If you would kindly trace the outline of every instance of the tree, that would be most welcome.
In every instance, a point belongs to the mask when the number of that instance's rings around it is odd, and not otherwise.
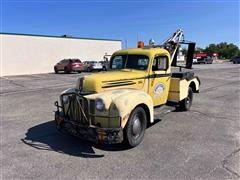
[[[187,49],[186,48],[182,48],[182,50],[181,50],[183,55],[186,55],[187,53]]]
[[[218,44],[209,44],[204,51],[206,52],[204,53],[218,53],[222,58],[226,58],[229,59],[240,54],[240,50],[237,46],[232,43],[229,44],[225,42],[222,42]]]
[[[195,54],[204,53],[204,49],[199,47],[196,47],[195,50]]]
[[[195,54],[203,53],[204,51],[204,49],[199,47],[196,47],[195,50]],[[187,47],[186,49],[185,47],[181,49],[181,51],[183,55],[187,55]]]

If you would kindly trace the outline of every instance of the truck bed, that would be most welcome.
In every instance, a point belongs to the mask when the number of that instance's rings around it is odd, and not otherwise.
[[[198,77],[194,76],[194,73],[192,72],[174,72],[176,73],[172,73],[169,92],[168,101],[173,102],[178,102],[182,100],[187,97],[188,93],[188,88],[191,87],[193,91],[194,92],[198,92],[199,90],[200,81],[199,81]]]

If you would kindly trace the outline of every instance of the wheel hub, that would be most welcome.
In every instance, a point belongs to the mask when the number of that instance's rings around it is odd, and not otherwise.
[[[141,130],[141,122],[139,118],[140,117],[135,116],[133,123],[132,131],[134,136],[138,136],[140,134]]]
[[[190,99],[189,96],[186,100],[186,103],[189,104],[190,103]]]

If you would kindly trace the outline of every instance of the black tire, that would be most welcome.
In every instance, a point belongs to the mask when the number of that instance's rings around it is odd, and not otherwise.
[[[57,75],[58,73],[58,71],[56,67],[54,67],[54,71]]]
[[[103,67],[103,71],[107,71],[106,67]]]
[[[78,71],[78,73],[81,73],[81,71]]]
[[[188,92],[188,96],[186,98],[181,101],[180,100],[179,106],[179,110],[183,111],[187,111],[190,110],[192,104],[193,98],[193,91],[191,87],[189,87]]]
[[[64,67],[64,72],[68,74],[71,72],[67,67]]]
[[[87,72],[91,72],[91,70],[88,66],[87,71]]]
[[[145,110],[141,107],[137,107],[132,111],[127,124],[125,128],[124,129],[124,143],[129,147],[135,147],[141,143],[143,139],[145,131],[147,124],[147,116]]]

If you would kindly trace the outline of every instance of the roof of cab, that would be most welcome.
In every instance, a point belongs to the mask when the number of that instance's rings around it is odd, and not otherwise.
[[[162,54],[169,55],[169,53],[166,49],[160,48],[128,48],[130,49],[125,49],[117,51],[112,55],[129,54],[138,54],[150,56],[157,54]]]

